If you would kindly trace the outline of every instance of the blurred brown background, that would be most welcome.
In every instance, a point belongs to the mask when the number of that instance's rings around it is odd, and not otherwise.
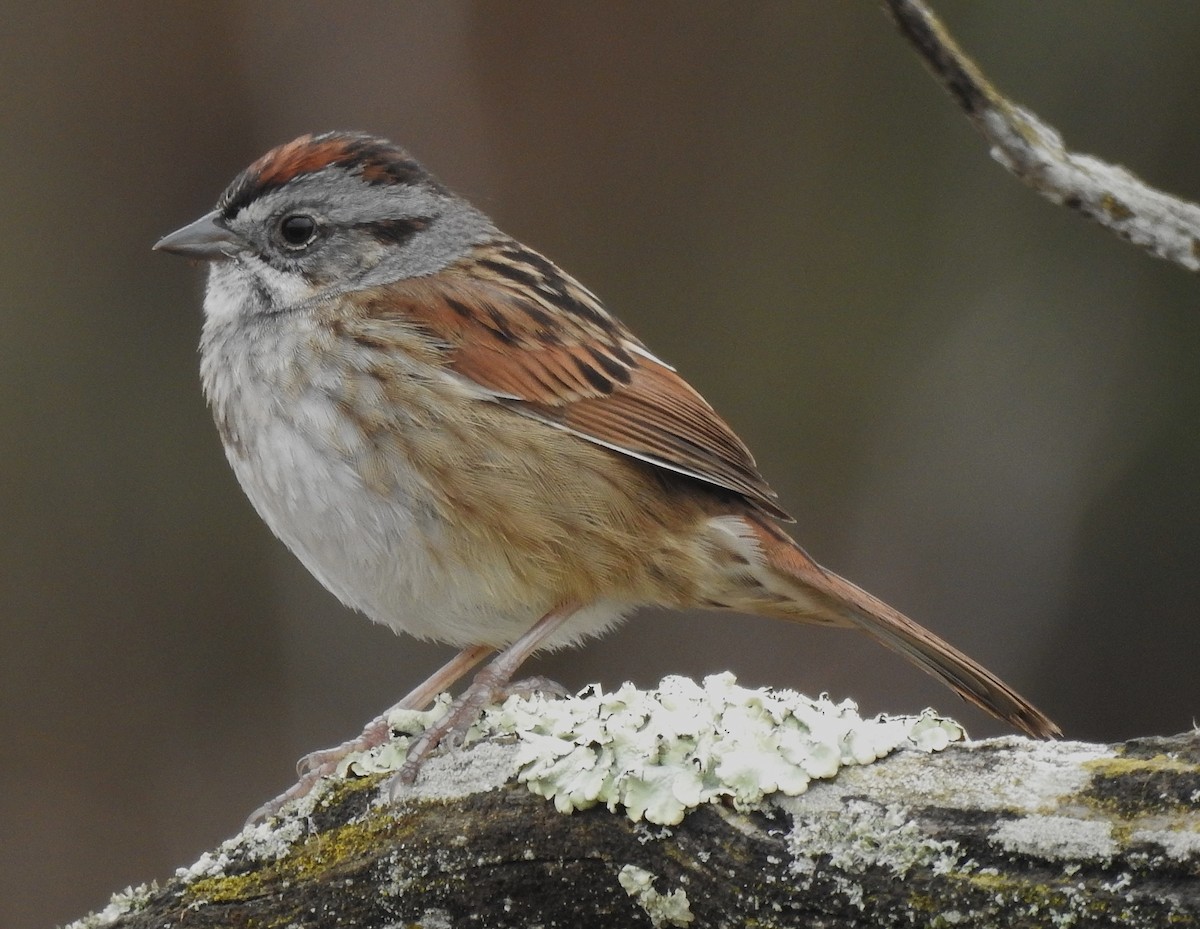
[[[1107,740],[1185,730],[1200,711],[1200,570],[1200,308],[1195,277],[1152,259],[1030,193],[1002,171],[873,3],[354,3],[68,4],[8,5],[0,38],[0,167],[3,177],[0,320],[0,625],[0,926],[45,928],[81,915],[127,884],[165,875],[237,830],[248,811],[289,784],[296,756],[347,737],[446,657],[446,650],[396,638],[341,609],[266,531],[234,484],[202,400],[196,372],[202,271],[149,251],[156,238],[207,210],[231,176],[267,148],[309,129],[364,128],[397,138],[507,229],[574,272],[710,398],[754,448],[811,553],[943,634],[1019,687],[1077,738]],[[947,20],[1000,86],[1062,129],[1069,140],[1186,197],[1200,198],[1200,5],[1089,3],[940,3]],[[857,636],[724,616],[644,614],[604,641],[533,665],[572,686],[733,669],[743,681],[855,697],[866,712],[943,708],[982,736],[1003,731],[897,657]]]

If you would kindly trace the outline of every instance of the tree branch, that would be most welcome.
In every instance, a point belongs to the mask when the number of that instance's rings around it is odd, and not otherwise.
[[[1059,133],[1028,110],[1008,100],[987,79],[975,63],[964,54],[944,26],[921,0],[885,0],[885,5],[899,29],[987,141],[993,158],[1053,203],[1068,206],[1156,256],[1173,262],[1191,271],[1200,270],[1200,206],[1151,187],[1124,168],[1086,154],[1069,151]]]
[[[489,711],[489,734],[470,747],[430,758],[417,784],[391,797],[384,772],[334,778],[275,821],[247,829],[163,885],[129,891],[69,929],[262,926],[532,927],[743,926],[1003,926],[1148,927],[1200,925],[1200,733],[1107,746],[1010,738],[948,745],[929,734],[957,735],[956,727],[931,715],[861,721],[851,707],[768,691],[744,691],[725,677],[648,694],[628,688],[608,695],[520,704]],[[730,787],[726,793],[689,794],[688,810],[621,801],[665,784],[671,797],[698,772]],[[747,772],[780,780],[780,757],[794,758],[810,784],[782,777],[780,790],[756,800],[746,792]],[[619,771],[635,772],[641,791],[604,791]],[[693,704],[712,702],[714,692],[731,697],[708,722]],[[727,753],[711,737],[733,728],[739,746]],[[371,759],[403,759],[403,742],[372,753]],[[761,741],[760,717],[784,737]],[[646,822],[655,809],[669,826]],[[840,765],[824,749],[839,746]]]

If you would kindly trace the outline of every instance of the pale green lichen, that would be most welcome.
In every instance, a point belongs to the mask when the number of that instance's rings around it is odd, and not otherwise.
[[[1132,843],[1152,843],[1161,847],[1168,858],[1177,861],[1200,860],[1200,833],[1179,830],[1151,829],[1133,831],[1131,838]]]
[[[622,807],[632,819],[667,825],[679,823],[688,810],[705,803],[731,800],[738,809],[748,809],[773,793],[795,796],[805,791],[812,780],[831,777],[845,766],[868,764],[902,747],[934,752],[963,737],[961,726],[927,711],[920,716],[861,718],[852,702],[835,703],[824,697],[814,700],[792,691],[742,688],[730,672],[707,677],[702,683],[675,676],[664,679],[656,691],[642,691],[628,683],[610,694],[594,686],[572,699],[514,698],[487,710],[467,736],[467,744],[491,735],[516,737],[515,763],[519,779],[565,813],[605,803],[611,811]],[[394,770],[403,762],[408,740],[400,738],[343,762],[343,770],[363,774]],[[430,711],[389,720],[396,727],[418,732],[446,711],[443,699]]]
[[[189,867],[176,869],[175,876],[184,885],[192,885],[205,878],[223,876],[231,860],[266,863],[277,861],[287,855],[304,833],[304,817],[299,815],[279,823],[269,822],[247,824],[239,834],[221,844],[216,850],[203,853],[198,860]],[[310,806],[317,798],[311,795],[303,801]]]
[[[119,918],[141,909],[158,890],[157,884],[152,883],[127,888],[122,892],[113,894],[105,908],[67,925],[64,929],[103,929],[114,924]]]
[[[832,777],[842,766],[869,763],[903,746],[934,750],[963,737],[961,726],[928,713],[915,717],[862,719],[851,701],[835,704],[824,697],[815,701],[792,691],[754,690],[738,686],[732,673],[709,676],[700,684],[684,677],[667,677],[653,693],[626,685],[611,694],[595,688],[589,695],[566,701],[510,701],[485,715],[487,724],[496,731],[520,735],[519,778],[565,812],[604,803],[612,810],[622,807],[632,819],[668,825],[680,822],[687,811],[701,804],[730,799],[739,810],[751,807],[770,794],[798,795],[814,779]]]
[[[653,885],[655,876],[652,872],[629,864],[623,866],[618,874],[618,881],[627,894],[635,900],[647,915],[655,928],[666,926],[683,927],[690,925],[694,920],[686,892],[680,888],[664,894],[656,890]]]
[[[900,877],[917,867],[928,867],[935,873],[944,873],[957,865],[960,857],[956,843],[932,839],[910,817],[905,809],[898,805],[883,806],[863,800],[851,799],[845,802],[838,815],[799,820],[787,839],[792,853],[792,869],[795,873],[812,875],[817,869],[818,861],[825,860],[837,870],[860,873],[871,867],[883,867]]]
[[[1092,821],[1062,816],[1033,814],[999,823],[991,839],[1009,852],[1024,854],[1047,860],[1059,860],[1072,862],[1095,861],[1107,865],[1119,851],[1111,823],[1104,821]]]

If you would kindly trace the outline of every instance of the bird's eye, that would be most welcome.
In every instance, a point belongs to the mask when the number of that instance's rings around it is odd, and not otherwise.
[[[318,231],[317,223],[311,216],[304,214],[289,214],[281,219],[278,225],[279,236],[285,246],[291,249],[297,250],[305,248],[316,239]]]

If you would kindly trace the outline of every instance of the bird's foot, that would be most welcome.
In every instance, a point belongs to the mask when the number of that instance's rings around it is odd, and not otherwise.
[[[369,723],[359,736],[332,748],[313,752],[302,757],[296,764],[299,780],[286,791],[256,809],[247,820],[246,825],[251,825],[275,816],[289,803],[307,796],[323,778],[335,774],[340,763],[349,755],[367,751],[385,742],[392,735],[388,720],[390,710]]]
[[[451,705],[446,714],[426,729],[410,745],[405,763],[389,785],[393,796],[400,786],[414,783],[425,761],[441,746],[456,747],[461,745],[468,731],[488,706],[500,703],[512,696],[527,697],[537,693],[558,697],[570,696],[570,692],[560,684],[544,677],[533,677],[515,682],[500,681],[489,666],[478,673],[472,683]]]
[[[391,736],[391,730],[388,720],[391,710],[385,713],[368,723],[359,736],[330,749],[320,750],[304,755],[297,763],[297,772],[302,778],[313,773],[324,776],[334,773],[339,763],[350,754],[367,751],[385,742]]]

